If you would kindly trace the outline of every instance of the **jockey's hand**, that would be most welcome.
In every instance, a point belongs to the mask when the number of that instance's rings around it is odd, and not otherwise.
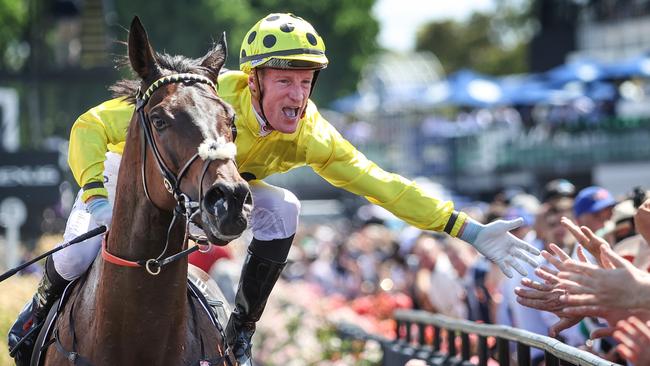
[[[112,218],[112,206],[106,197],[97,197],[92,199],[86,203],[87,210],[91,215],[97,225],[100,226],[104,225],[108,228],[110,225]]]
[[[519,218],[511,221],[498,220],[485,225],[481,224],[474,220],[468,218],[461,234],[459,238],[474,246],[480,253],[498,265],[503,273],[510,278],[513,274],[510,267],[514,268],[518,272],[523,276],[527,276],[527,270],[517,261],[524,261],[536,268],[539,264],[525,253],[529,253],[536,256],[540,254],[538,249],[511,234],[509,231],[517,228],[523,224],[523,218]]]

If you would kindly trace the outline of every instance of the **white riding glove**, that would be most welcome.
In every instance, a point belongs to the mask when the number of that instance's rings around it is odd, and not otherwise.
[[[472,219],[468,218],[463,231],[459,238],[467,242],[473,246],[483,255],[498,265],[503,273],[507,276],[511,278],[513,274],[509,267],[513,268],[523,276],[527,276],[527,272],[517,260],[525,261],[535,268],[539,265],[535,260],[529,257],[526,252],[536,256],[541,253],[538,249],[511,234],[509,231],[517,228],[523,224],[523,218],[519,218],[511,221],[498,220],[485,225],[479,223]]]
[[[100,226],[104,225],[108,228],[110,226],[112,218],[112,206],[107,198],[95,198],[86,205],[87,210],[91,215],[97,225]]]

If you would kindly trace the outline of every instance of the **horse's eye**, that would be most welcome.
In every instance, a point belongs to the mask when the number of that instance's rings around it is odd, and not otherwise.
[[[168,123],[163,119],[154,117],[152,120],[153,127],[154,126],[157,130],[161,130],[167,127],[168,125]]]

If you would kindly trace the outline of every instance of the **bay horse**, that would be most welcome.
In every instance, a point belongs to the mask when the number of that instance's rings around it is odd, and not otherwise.
[[[218,97],[214,86],[226,56],[226,46],[224,37],[202,58],[196,60],[156,53],[150,45],[146,31],[136,16],[131,23],[128,40],[128,57],[131,66],[141,80],[119,82],[112,88],[137,104],[130,123],[119,172],[112,224],[102,247],[102,256],[98,256],[90,270],[74,289],[68,289],[56,323],[50,327],[54,335],[42,358],[45,365],[207,365],[230,364],[224,356],[224,341],[220,329],[212,324],[210,317],[188,294],[187,236],[190,220],[204,230],[210,243],[224,245],[240,235],[247,226],[253,205],[248,185],[236,170],[235,158],[233,109]]]

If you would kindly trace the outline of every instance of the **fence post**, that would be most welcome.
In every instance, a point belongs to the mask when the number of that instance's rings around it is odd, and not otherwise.
[[[406,332],[406,345],[411,345],[412,341],[412,333],[411,328],[413,323],[409,321],[407,321],[405,322]]]
[[[467,361],[471,358],[470,351],[470,341],[469,334],[465,332],[461,332],[461,358],[463,361]]]
[[[509,352],[509,341],[498,336],[497,341],[497,348],[499,365],[502,366],[509,366],[510,357]]]
[[[559,366],[559,362],[558,358],[551,353],[547,351],[545,351],[545,365],[548,366]]]
[[[478,366],[487,366],[488,360],[488,354],[487,337],[485,336],[479,336],[478,352],[479,362]]]
[[[395,324],[395,341],[398,342],[399,342],[401,338],[400,335],[400,330],[402,322],[400,320],[396,319]]]
[[[530,347],[526,345],[519,342],[517,342],[517,355],[518,365],[521,366],[528,366],[531,364]]]
[[[455,341],[456,337],[456,334],[454,330],[450,329],[445,329],[447,333],[448,351],[448,358],[455,358],[457,354],[457,350]]]
[[[424,346],[426,343],[426,329],[429,327],[425,324],[421,323],[417,323],[418,327],[418,342],[420,346]]]
[[[440,351],[441,337],[441,328],[437,326],[434,326],[434,336],[433,347],[434,351],[438,352]]]

